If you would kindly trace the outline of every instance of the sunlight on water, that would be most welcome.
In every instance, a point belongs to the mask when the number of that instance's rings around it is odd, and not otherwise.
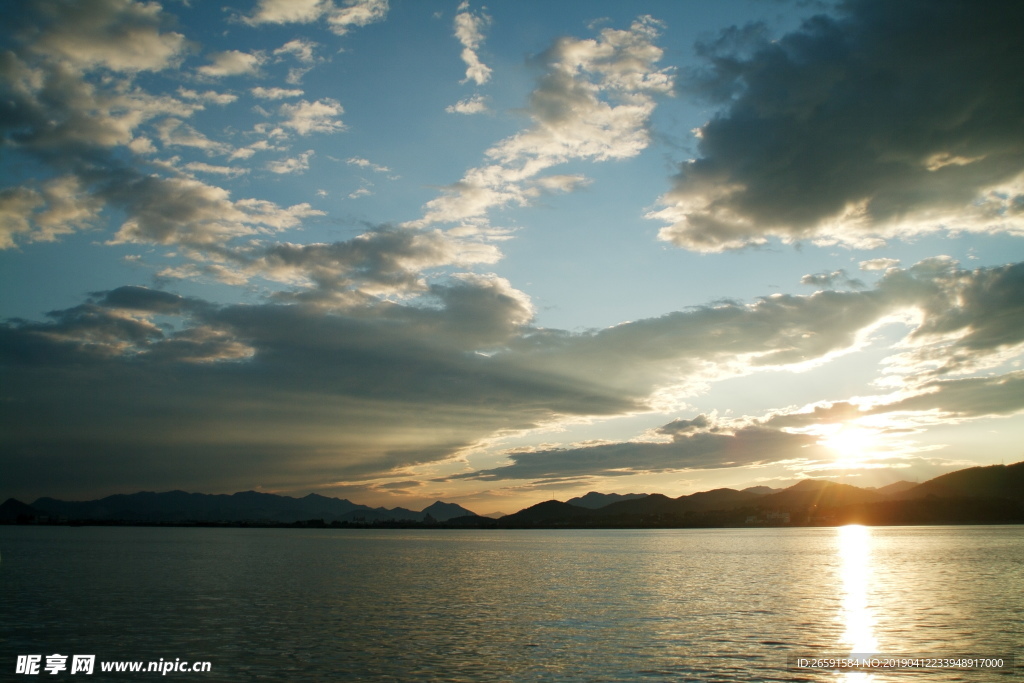
[[[871,529],[858,525],[839,527],[837,539],[841,568],[843,598],[841,619],[845,626],[843,641],[849,648],[851,654],[870,654],[878,652],[878,643],[874,633],[874,616],[868,604],[868,596],[872,574],[871,557]],[[851,672],[844,675],[842,681],[874,681],[874,676],[860,672]]]

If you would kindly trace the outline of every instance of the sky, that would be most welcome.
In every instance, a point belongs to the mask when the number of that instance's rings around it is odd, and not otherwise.
[[[0,37],[0,497],[85,499],[138,491],[317,493],[366,504],[418,508],[440,498],[486,514],[595,491],[683,494],[720,487],[785,486],[810,477],[870,486],[927,479],[963,467],[1024,461],[1024,86],[1021,2],[928,0],[638,2],[436,2],[404,0],[264,0],[217,3],[176,0],[8,0]]]

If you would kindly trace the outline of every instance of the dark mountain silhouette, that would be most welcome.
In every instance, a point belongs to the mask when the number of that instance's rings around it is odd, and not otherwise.
[[[873,490],[878,493],[885,496],[894,497],[901,495],[905,492],[919,485],[917,482],[899,481]]]
[[[421,511],[421,514],[425,516],[428,514],[435,520],[441,522],[460,517],[467,516],[473,516],[476,514],[458,504],[450,503],[445,503],[441,501],[437,501]]]
[[[724,488],[672,498],[659,494],[618,501],[597,509],[591,509],[553,500],[540,503],[498,520],[498,527],[565,527],[730,526],[796,524],[831,524],[857,522],[876,524],[914,524],[1024,522],[1024,462],[1009,466],[978,467],[947,474],[919,485],[909,482],[901,482],[876,490],[822,480],[805,480],[783,490],[758,487],[741,491]]]
[[[755,486],[742,489],[743,492],[752,493],[759,495],[765,495],[773,493],[776,493],[784,489],[773,488],[766,486]]]
[[[928,496],[948,497],[1003,498],[1015,500],[1024,500],[1024,461],[1016,464],[969,468],[945,474],[914,487],[900,494],[900,498],[922,498]]]
[[[403,508],[375,508],[312,493],[300,499],[251,491],[230,494],[210,495],[177,491],[110,496],[95,501],[64,501],[41,497],[30,506],[11,498],[0,506],[0,522],[82,521],[134,523],[251,523],[320,525],[333,524],[381,525],[432,524],[469,528],[622,527],[701,527],[763,525],[829,525],[856,522],[874,524],[1024,523],[1024,462],[1006,466],[974,467],[946,474],[923,483],[899,482],[876,490],[822,480],[805,480],[781,490],[758,486],[740,491],[724,488],[671,498],[661,494],[602,494],[595,492],[564,502],[549,500],[495,520],[480,516],[456,504],[437,501],[419,512]],[[613,501],[598,507],[590,507],[604,500]]]
[[[373,508],[346,500],[314,494],[299,498],[250,491],[231,494],[206,494],[171,491],[162,493],[146,492],[114,495],[91,501],[63,501],[51,498],[40,498],[33,503],[32,508],[52,517],[74,520],[117,521],[143,523],[212,522],[237,522],[241,521],[287,523],[316,519],[334,522],[423,521],[427,512],[436,520],[475,514],[461,506],[438,502],[421,512],[400,508]]]
[[[597,509],[619,501],[642,498],[649,494],[618,494],[614,493],[606,494],[592,491],[582,496],[573,498],[565,502],[580,507],[592,509]]]
[[[41,513],[32,507],[24,503],[13,498],[9,498],[4,503],[0,504],[0,521],[10,522],[13,521],[26,521],[38,518]]]
[[[774,507],[786,509],[816,507],[828,507],[875,502],[882,500],[884,496],[876,492],[850,485],[818,480],[804,480],[780,492],[759,497],[756,502],[762,507]]]

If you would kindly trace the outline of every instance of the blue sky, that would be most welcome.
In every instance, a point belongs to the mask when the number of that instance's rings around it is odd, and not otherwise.
[[[484,513],[594,491],[686,493],[721,486],[784,485],[810,475],[865,485],[924,479],[969,465],[1020,461],[1024,417],[1024,145],[1017,3],[505,2],[492,4],[337,0],[265,0],[231,3],[38,0],[6,5],[0,64],[0,417],[8,496],[84,498],[138,490],[317,492],[374,504],[414,506],[443,497]]]

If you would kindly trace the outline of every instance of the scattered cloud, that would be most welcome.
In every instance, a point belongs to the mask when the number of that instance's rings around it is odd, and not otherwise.
[[[268,163],[266,168],[272,172],[278,174],[284,174],[301,173],[309,169],[309,160],[315,153],[312,149],[307,151],[298,155],[298,156]]]
[[[459,101],[456,104],[446,107],[446,112],[469,115],[488,112],[489,110],[486,97],[477,94]]]
[[[0,250],[16,246],[16,240],[53,242],[60,236],[93,226],[103,202],[85,192],[81,182],[76,176],[61,176],[42,183],[38,189],[27,186],[0,189]]]
[[[300,89],[287,89],[274,87],[270,88],[260,86],[251,89],[252,96],[261,99],[275,100],[302,96],[305,92]]]
[[[387,0],[346,0],[339,6],[330,0],[260,0],[253,14],[242,19],[249,25],[299,23],[310,23],[325,18],[332,32],[338,35],[345,35],[352,26],[360,27],[383,20],[387,16],[388,6]]]
[[[561,38],[541,57],[547,69],[530,98],[529,113],[534,125],[487,150],[489,165],[471,169],[459,182],[447,188],[445,194],[427,203],[423,218],[408,225],[421,226],[439,222],[454,222],[477,218],[493,208],[530,202],[523,183],[549,168],[573,159],[606,160],[627,158],[637,154],[649,144],[648,119],[655,106],[654,95],[668,93],[672,87],[672,75],[655,67],[664,52],[652,42],[658,35],[658,23],[649,17],[641,17],[626,30],[603,29],[597,39]]]
[[[304,203],[283,209],[268,201],[251,199],[231,200],[229,192],[219,187],[184,178],[137,177],[133,180],[108,187],[100,194],[104,199],[115,203],[126,212],[126,217],[111,243],[147,243],[212,248],[221,246],[235,237],[282,231],[298,226],[302,218],[321,214]]]
[[[181,33],[161,31],[167,19],[159,4],[126,0],[95,0],[85,3],[54,3],[38,0],[26,3],[45,27],[32,40],[31,51],[64,64],[76,70],[102,68],[118,72],[158,71],[178,66],[189,44]]]
[[[319,45],[313,41],[302,39],[295,39],[286,43],[273,51],[273,55],[290,55],[299,61],[305,64],[311,64],[315,61],[314,51]]]
[[[215,154],[227,154],[232,151],[229,145],[213,141],[180,119],[170,117],[163,120],[154,126],[158,136],[163,145],[169,147],[188,147],[203,150]]]
[[[231,93],[220,93],[210,90],[201,93],[197,91],[179,87],[178,92],[179,96],[187,100],[195,100],[220,105],[226,105],[235,102],[239,97]]]
[[[366,168],[378,172],[390,173],[391,169],[385,166],[373,163],[364,158],[358,157],[351,157],[346,160],[347,164],[356,166],[362,168]]]
[[[835,271],[804,275],[801,279],[800,284],[821,287],[832,287],[838,285],[854,288],[864,288],[864,283],[860,280],[850,278],[844,269],[840,269]]]
[[[230,50],[212,55],[212,60],[210,64],[201,67],[197,70],[200,75],[215,78],[242,75],[253,75],[257,73],[260,66],[266,61],[266,57],[262,52],[248,53],[236,50]]]
[[[338,117],[345,112],[343,108],[336,100],[325,98],[312,102],[302,100],[296,104],[282,104],[280,108],[280,114],[287,118],[280,124],[284,127],[292,129],[301,135],[307,135],[313,133],[328,133],[344,130],[344,125]]]
[[[891,258],[878,258],[859,262],[859,267],[861,271],[873,271],[886,270],[890,268],[898,267],[900,264],[900,260]]]
[[[212,174],[227,177],[237,177],[248,173],[249,169],[245,168],[228,166],[213,165],[202,162],[190,162],[183,165],[182,167],[185,171]]]

